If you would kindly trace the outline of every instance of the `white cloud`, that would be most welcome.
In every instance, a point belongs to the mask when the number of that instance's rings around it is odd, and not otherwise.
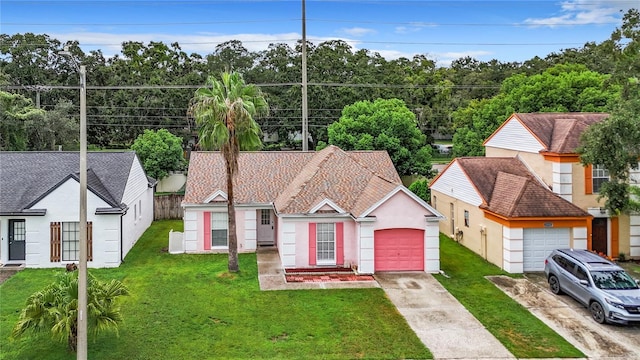
[[[452,61],[468,56],[480,60],[479,58],[485,56],[494,54],[490,51],[478,50],[469,50],[471,51],[451,52],[445,52],[432,54],[436,61],[437,66],[450,66]]]
[[[227,34],[205,33],[190,35],[185,35],[158,33],[127,33],[123,34],[113,33],[85,32],[75,32],[71,33],[51,33],[50,36],[64,42],[68,40],[77,40],[85,52],[96,49],[101,49],[106,58],[120,53],[122,43],[131,41],[140,42],[147,44],[151,41],[162,42],[168,45],[174,42],[178,42],[184,52],[191,53],[197,53],[205,55],[213,52],[218,44],[232,40],[240,40],[245,48],[251,51],[260,51],[266,49],[270,43],[286,43],[293,48],[301,35],[297,33],[261,34]]]
[[[435,24],[420,22],[412,22],[407,26],[399,26],[395,28],[395,32],[399,34],[405,34],[417,32],[421,31],[424,28],[429,27],[433,27],[437,26]]]
[[[352,28],[343,28],[338,32],[346,34],[350,36],[359,37],[364,36],[370,34],[375,34],[377,31],[373,29],[356,27]]]
[[[524,25],[554,27],[562,25],[580,25],[620,23],[621,11],[625,11],[633,7],[631,1],[621,0],[569,0],[561,3],[560,15],[546,18],[529,18],[523,21]]]

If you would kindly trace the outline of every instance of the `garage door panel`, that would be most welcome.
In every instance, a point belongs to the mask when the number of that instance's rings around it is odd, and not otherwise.
[[[424,231],[413,229],[388,229],[375,231],[375,254],[374,258],[375,264],[375,271],[397,271],[424,270]]]
[[[544,261],[553,249],[562,248],[568,248],[570,245],[570,228],[537,228],[535,229],[524,229],[523,258],[523,267],[524,271],[544,271]]]

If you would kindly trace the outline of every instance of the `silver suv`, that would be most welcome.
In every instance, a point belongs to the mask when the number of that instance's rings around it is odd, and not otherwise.
[[[611,322],[623,324],[640,321],[640,294],[639,281],[635,280],[620,267],[614,263],[588,250],[560,249],[553,251],[545,261],[545,272],[551,291],[557,295],[564,293],[569,295],[579,302],[588,307],[594,320],[599,323]]]

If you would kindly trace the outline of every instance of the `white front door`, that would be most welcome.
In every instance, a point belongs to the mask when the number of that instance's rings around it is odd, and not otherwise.
[[[270,209],[261,209],[257,211],[257,239],[258,245],[267,246],[275,244],[275,217],[273,211]]]

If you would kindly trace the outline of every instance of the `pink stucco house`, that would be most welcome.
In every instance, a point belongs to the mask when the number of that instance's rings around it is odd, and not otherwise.
[[[443,216],[406,188],[402,183],[388,154],[383,151],[344,151],[334,145],[317,152],[248,152],[240,154],[238,175],[234,189],[238,244],[238,252],[255,252],[259,246],[276,246],[284,268],[351,267],[362,273],[372,273],[380,271],[439,271],[439,221]],[[225,167],[222,155],[218,152],[194,152],[191,157],[184,201],[184,251],[190,253],[226,252],[228,244]]]

